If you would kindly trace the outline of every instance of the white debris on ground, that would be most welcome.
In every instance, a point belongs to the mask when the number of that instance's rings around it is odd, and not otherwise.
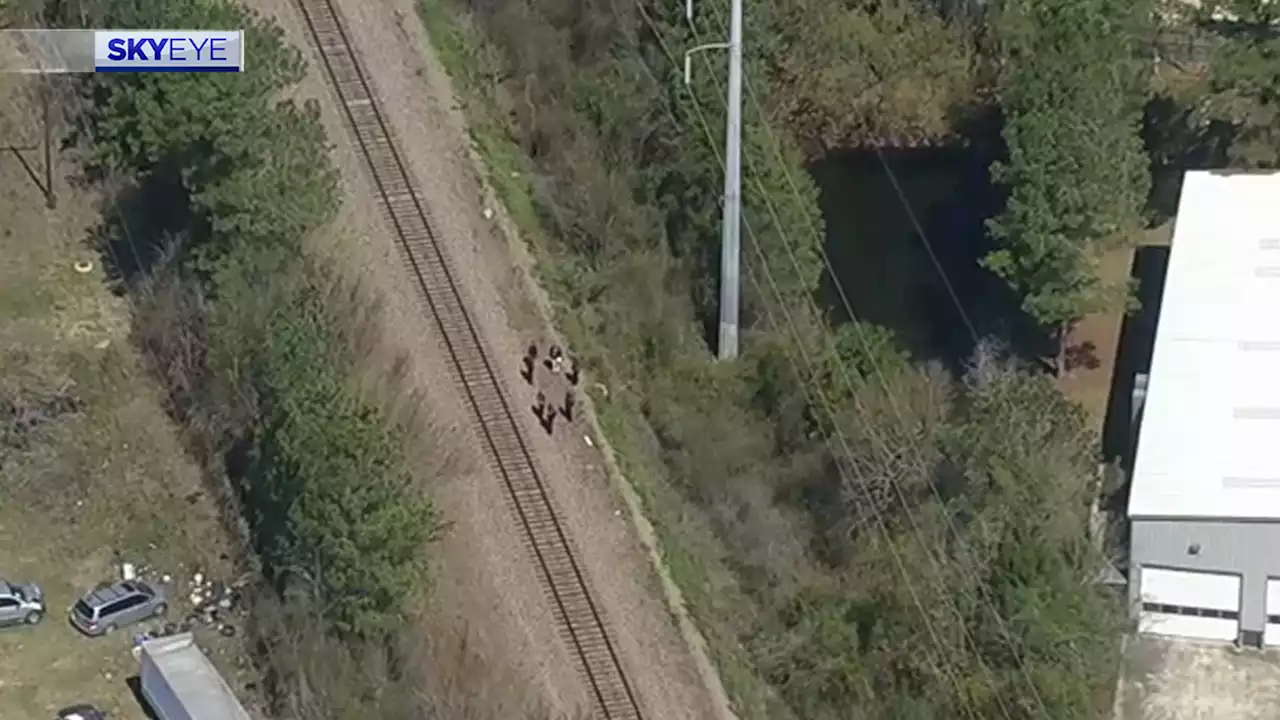
[[[239,633],[236,621],[243,614],[241,591],[246,587],[251,576],[247,575],[230,583],[209,578],[203,572],[197,571],[192,574],[185,588],[175,583],[173,575],[159,572],[147,565],[139,563],[121,562],[119,566],[121,579],[126,580],[139,579],[146,582],[163,586],[168,593],[171,606],[182,605],[188,610],[180,621],[167,621],[135,639],[156,638],[190,631],[200,627],[206,627],[225,637],[232,637]]]

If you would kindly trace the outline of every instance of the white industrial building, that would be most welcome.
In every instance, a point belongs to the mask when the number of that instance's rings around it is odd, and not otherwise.
[[[1129,594],[1142,632],[1256,645],[1280,645],[1280,173],[1187,172],[1182,190],[1138,429],[1129,500],[1130,550]]]

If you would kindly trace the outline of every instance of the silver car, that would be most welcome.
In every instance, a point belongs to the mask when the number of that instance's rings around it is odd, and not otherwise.
[[[44,594],[40,587],[33,584],[19,585],[0,580],[0,626],[24,624],[33,625],[39,623],[45,612]]]
[[[126,580],[94,590],[75,603],[70,612],[71,623],[87,635],[96,636],[105,634],[127,625],[163,615],[167,612],[167,600],[163,587],[138,580]]]

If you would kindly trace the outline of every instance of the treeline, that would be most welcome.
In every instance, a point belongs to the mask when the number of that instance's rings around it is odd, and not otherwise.
[[[304,251],[305,238],[332,218],[341,200],[317,106],[282,98],[303,78],[301,53],[283,42],[281,29],[228,0],[107,0],[95,6],[94,27],[242,27],[253,69],[243,74],[191,75],[167,73],[96,76],[82,85],[80,130],[89,174],[104,185],[110,199],[101,241],[136,309],[135,336],[171,394],[173,407],[214,476],[228,478],[268,582],[267,593],[255,603],[252,625],[275,707],[289,717],[435,717],[437,697],[421,692],[430,658],[406,617],[415,594],[425,589],[425,551],[440,523],[423,488],[414,485],[405,463],[402,429],[379,399],[357,390],[352,380],[356,358],[351,332],[361,296]]]
[[[317,106],[276,100],[276,95],[301,80],[304,65],[297,50],[283,44],[278,29],[226,1],[108,3],[105,20],[117,27],[245,27],[247,51],[259,60],[255,72],[223,76],[136,74],[94,81],[86,128],[95,151],[92,167],[140,190],[138,209],[167,214],[171,236],[147,236],[157,228],[144,224],[141,238],[126,207],[118,216],[113,255],[135,263],[132,278],[178,313],[142,325],[148,347],[184,394],[179,400],[223,450],[235,450],[256,544],[272,574],[296,569],[313,584],[327,620],[340,631],[368,638],[395,627],[407,593],[419,577],[419,554],[437,525],[429,501],[410,487],[394,428],[377,404],[354,393],[346,379],[351,368],[322,272],[301,262],[304,236],[331,219],[340,199]]]
[[[669,565],[683,586],[743,718],[1091,718],[1107,708],[1124,614],[1121,602],[1090,582],[1103,561],[1086,539],[1089,496],[1095,473],[1094,443],[1080,410],[1060,395],[1050,379],[984,344],[962,377],[911,362],[887,329],[855,322],[832,328],[812,299],[821,275],[822,223],[803,160],[812,149],[958,133],[984,94],[1025,98],[1008,109],[1014,128],[1049,81],[1074,83],[1049,111],[1063,114],[1095,109],[1124,125],[1100,152],[1130,152],[1137,137],[1139,100],[1127,95],[1087,109],[1084,87],[1101,69],[1011,69],[976,48],[993,45],[989,27],[955,23],[920,3],[783,2],[751,5],[746,63],[751,77],[744,114],[744,356],[732,365],[712,363],[719,226],[722,62],[694,60],[693,86],[683,85],[683,52],[723,37],[727,2],[697,2],[698,33],[689,32],[681,7],[663,3],[553,0],[536,4],[432,0],[425,15],[459,83],[466,88],[482,151],[511,164],[508,142],[522,149],[514,182],[505,166],[495,176],[544,253],[543,270],[557,293],[563,321],[609,391],[601,413],[662,535]],[[1117,37],[1095,20],[1076,36],[1022,33],[1018,63],[1036,58],[1024,48],[1088,48]],[[1063,119],[1046,129],[1011,134],[1011,169],[1073,128]],[[1097,93],[1144,91],[1123,66]],[[1076,218],[1066,242],[1089,243],[1088,229],[1111,226]],[[1117,184],[1126,176],[1090,154],[1090,170]],[[1066,182],[1078,177],[1069,158],[1043,171]],[[1111,202],[1123,212],[1143,181]],[[1104,9],[1105,1],[1082,1],[1076,12]],[[1085,63],[1065,49],[1051,61]],[[1099,54],[1099,63],[1113,61],[1124,47]],[[908,48],[933,58],[913,64]],[[1031,27],[1046,19],[1026,9]]]

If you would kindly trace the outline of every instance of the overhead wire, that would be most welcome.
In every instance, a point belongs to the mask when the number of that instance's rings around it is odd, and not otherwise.
[[[639,12],[646,22],[655,33],[655,37],[659,42],[668,58],[673,60],[673,57],[666,45],[664,40],[661,36],[661,31],[653,24],[652,19],[648,17],[643,8],[638,8]],[[639,63],[645,73],[653,82],[659,88],[663,87],[662,82],[655,76],[650,68],[645,63]],[[802,372],[796,363],[793,356],[788,353],[788,361],[797,377],[804,377],[806,373]],[[678,127],[681,123],[672,110],[664,103],[663,108],[674,126]],[[694,107],[700,117],[702,126],[706,134],[710,137],[710,128],[700,107]],[[722,168],[724,167],[724,159],[719,155],[719,151],[713,141],[710,146]],[[763,288],[753,273],[749,276],[758,291],[763,292]],[[806,400],[812,404],[812,398],[809,394],[808,388],[802,384],[801,387],[802,391],[806,396]],[[778,327],[778,323],[772,319],[772,311],[769,307],[765,309],[770,318],[770,323]],[[928,626],[928,617],[919,604],[917,598],[917,604],[925,621]],[[774,282],[774,289],[780,298],[782,294]],[[888,537],[886,529],[881,525],[882,533],[884,537]],[[834,454],[835,449],[830,447],[829,440],[824,439]],[[718,201],[723,205],[723,198],[719,196]],[[909,578],[903,578],[907,580],[908,586],[910,583]],[[753,233],[748,226],[749,235]],[[917,597],[913,591],[912,597]],[[972,718],[972,710],[970,709],[970,715]],[[615,15],[618,14],[615,7]],[[759,251],[757,242],[757,253]],[[831,407],[828,402],[827,407]],[[901,562],[899,566],[901,569]]]
[[[804,214],[819,253],[877,377],[900,423],[907,428],[906,419],[868,342],[846,293],[823,246],[823,239],[808,214]],[[890,175],[890,180],[932,262],[976,345],[980,342],[976,329],[931,245],[918,218],[880,149],[875,147],[876,156]],[[1048,710],[1016,646],[1005,620],[985,592],[981,582],[976,582],[980,599],[995,621],[1039,709],[1047,716]],[[774,148],[781,167],[793,194],[798,201],[801,197],[798,188],[782,153],[781,144],[770,126],[748,76],[743,82],[749,97],[762,121],[765,132]],[[798,260],[768,194],[757,178],[756,186],[777,227],[780,238],[794,267],[799,270]],[[929,488],[943,510],[942,514],[954,538],[965,553],[972,557],[972,551],[950,514],[935,484],[928,481]],[[907,517],[923,543],[918,524],[899,486],[894,484]],[[842,363],[836,362],[840,374],[856,405],[858,405],[856,390],[847,370]],[[907,443],[918,459],[917,467],[923,472],[928,471],[920,446],[908,439]],[[721,30],[726,31],[723,16],[714,2],[710,3]],[[976,644],[970,640],[975,652],[975,657],[990,679],[990,671],[981,660]],[[701,44],[702,40],[695,28],[690,28],[696,43]],[[867,423],[868,434],[876,434],[871,423]],[[889,445],[880,437],[880,443],[887,453]],[[760,258],[767,272],[767,261],[761,253]],[[817,311],[816,305],[810,297],[809,304]],[[717,88],[721,87],[717,76]]]
[[[825,266],[876,376],[888,399],[892,410],[903,427],[907,427],[906,419],[868,342],[841,282],[823,245],[823,239],[809,216],[804,214]],[[879,147],[875,145],[874,152],[890,175],[890,180],[935,268],[938,272],[976,346],[981,342],[974,325],[961,303],[926,235],[923,227]],[[985,592],[982,582],[976,582],[975,586],[982,602],[995,621],[1035,701],[1047,716],[1048,711],[1036,685],[1032,679],[1005,620]],[[944,510],[942,514],[957,544],[971,559],[972,550],[946,508],[946,504],[934,483],[928,482],[933,497]],[[799,190],[782,153],[781,144],[767,121],[761,123],[770,140],[793,195],[800,200]],[[927,473],[927,464],[918,442],[913,443],[908,433],[906,443],[916,453],[918,470]],[[748,77],[743,83],[757,112],[762,119],[767,118]],[[856,405],[857,395],[848,371],[842,363],[835,363]],[[794,253],[784,231],[780,229],[778,233],[794,265],[798,265]],[[763,188],[759,187],[765,203],[777,222],[776,212]],[[711,3],[714,15],[723,31],[724,27],[723,16],[715,4]],[[909,506],[903,497],[903,507],[913,527],[918,527]],[[880,443],[887,451],[887,443],[881,438]],[[868,423],[869,434],[875,432]]]
[[[945,661],[940,668],[935,659],[941,654],[941,643],[920,601],[905,572],[905,566],[892,545],[886,528],[881,519],[879,526],[881,536],[887,540],[886,546],[890,548],[890,553],[908,586],[909,592],[919,611],[923,622],[934,643],[936,654],[930,655],[928,663],[936,673],[942,676],[959,690],[961,686],[953,673],[948,670]],[[803,378],[806,373],[801,370],[793,355],[786,352],[788,363],[798,378]],[[666,50],[665,41],[656,33],[660,33],[642,8],[638,8],[640,14],[655,32],[655,36]],[[643,61],[641,67],[657,88],[661,89],[663,84]],[[667,103],[662,103],[663,108],[674,127],[679,127],[681,123]],[[748,267],[748,275],[754,287],[763,295],[764,290],[752,268]],[[807,386],[801,383],[801,390],[808,404],[817,406]],[[868,678],[863,676],[861,680],[868,697],[874,697],[875,693]],[[774,319],[772,309],[766,306],[766,314],[769,318],[770,324],[776,327],[781,325]],[[710,134],[710,128],[701,109],[697,108],[705,132]],[[971,705],[965,705],[963,709],[968,717],[977,718]],[[724,161],[719,154],[713,141],[710,146],[716,154],[720,165],[724,167]],[[828,439],[824,437],[824,442],[834,456],[837,452]],[[830,416],[835,415],[827,401],[822,404]],[[774,291],[781,298],[781,292],[774,283]],[[723,207],[723,197],[718,197],[719,204]],[[744,220],[750,234],[749,221]],[[673,58],[667,50],[668,59]],[[613,11],[617,17],[616,6]],[[958,693],[959,698],[965,696]]]
[[[888,543],[896,564],[919,612],[939,648],[941,643],[932,625],[929,621],[929,616],[924,607],[906,569],[901,557],[893,547],[892,543]],[[870,491],[861,482],[850,482],[849,478],[844,476],[845,468],[837,462],[837,469],[844,479],[846,485],[855,487],[862,491],[866,498],[868,504],[876,518],[879,529],[883,536],[889,538],[888,526],[878,505],[870,495]],[[800,348],[804,356],[805,363],[809,368],[809,372],[801,372],[793,357],[788,352],[788,357],[799,378],[813,377],[813,364],[804,350],[803,338],[789,312],[784,309],[784,313]],[[760,248],[760,245],[748,220],[744,217],[744,223],[762,264],[761,266],[778,296],[781,306],[785,309],[785,299],[777,285]],[[722,168],[725,164],[716,144],[708,122],[705,115],[695,97],[690,94],[694,102],[695,111],[698,115],[705,134],[707,135],[710,145]],[[832,404],[820,388],[815,388],[818,395],[823,401],[823,405],[833,422],[837,436],[843,446],[845,457],[855,457],[848,445],[848,441],[838,429],[834,422],[835,414]],[[662,47],[664,52],[673,63],[677,65],[674,55],[670,50],[662,36],[662,32],[641,7],[640,12]],[[996,685],[988,669],[979,657],[977,661],[987,677],[997,703],[1005,717],[1010,717],[999,692],[995,690]],[[914,525],[914,530],[917,540],[925,551],[936,576],[940,579],[941,573],[927,543],[919,529],[918,525]],[[976,648],[976,644],[969,635],[963,623],[963,619],[955,605],[951,602],[950,609],[961,622],[959,626],[968,643]],[[961,683],[951,674],[947,673],[955,686],[960,697],[966,697],[967,693],[963,691]],[[785,233],[777,217],[776,212],[771,209],[775,222],[779,227],[780,235]],[[757,180],[758,189],[762,194],[767,202],[769,198]],[[901,490],[895,486],[901,500],[906,508],[905,499],[901,494]],[[833,447],[828,447],[836,457],[842,455]],[[973,710],[971,706],[967,709],[972,714]],[[824,438],[825,442],[830,442],[830,438]],[[804,388],[807,396],[809,388]],[[795,253],[791,251],[793,259]]]
[[[971,319],[925,231],[898,178],[878,145],[873,145],[873,149],[931,262],[975,345],[980,345],[981,340]],[[804,215],[831,279],[837,290],[848,316],[853,319],[859,338],[876,374],[887,394],[894,412],[905,427],[905,417],[889,388],[883,372],[866,342],[865,335],[858,327],[848,296],[838,278],[822,243],[822,238],[809,215]],[[976,587],[999,629],[1040,710],[1047,715],[1048,710],[1018,650],[1005,618],[995,609],[994,601],[988,597],[982,584],[977,582]],[[761,120],[764,130],[770,140],[793,195],[799,200],[801,195],[782,152],[781,144],[770,126],[748,76],[743,84]],[[953,536],[962,550],[971,556],[972,550],[949,514],[944,514]],[[723,15],[715,3],[709,3],[722,32],[726,30]],[[846,385],[852,392],[853,387],[846,368],[837,362]],[[784,232],[780,230],[779,234],[795,264],[795,258]],[[928,483],[934,497],[940,504],[945,505],[935,485]],[[916,444],[914,449],[923,466],[923,453]],[[760,188],[765,204],[770,205],[768,195]],[[887,76],[875,80],[873,87],[886,80]],[[702,42],[694,29],[696,42]],[[771,211],[777,221],[776,212]]]

